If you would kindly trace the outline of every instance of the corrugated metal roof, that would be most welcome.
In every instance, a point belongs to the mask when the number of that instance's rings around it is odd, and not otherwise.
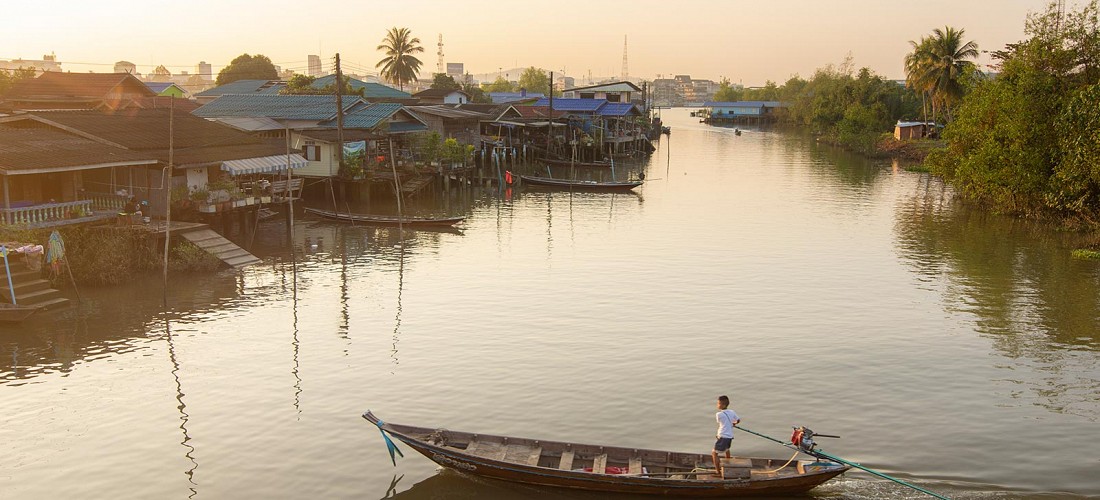
[[[486,120],[490,118],[489,114],[460,109],[447,105],[430,105],[426,106],[412,106],[405,109],[415,114],[425,114],[454,119],[467,119]]]
[[[617,103],[609,102],[597,110],[600,116],[615,116],[619,117],[628,115],[629,114],[641,114],[637,110],[635,105],[631,103]]]
[[[247,94],[251,93],[268,94],[277,94],[285,85],[285,83],[277,80],[239,80],[224,85],[218,86],[196,94],[196,97],[215,97],[230,94]]]
[[[403,133],[424,131],[429,128],[425,125],[420,123],[408,122],[397,122],[389,124],[389,133]]]
[[[206,118],[241,117],[265,117],[275,119],[302,120],[328,120],[336,115],[335,96],[325,95],[232,94],[221,96],[194,111],[194,115]],[[346,110],[363,101],[357,97],[343,96],[343,106]]]
[[[299,154],[292,154],[290,155],[279,155],[249,158],[226,161],[221,164],[221,170],[227,172],[232,176],[250,174],[279,172],[283,172],[287,170],[288,162],[288,156],[290,160],[289,168],[293,169],[305,167],[309,162]]]
[[[376,103],[366,107],[362,107],[344,115],[344,127],[349,128],[353,128],[370,129],[375,127],[401,110],[402,105],[395,103]],[[336,127],[336,119],[331,119],[319,125]]]
[[[553,108],[555,111],[586,112],[595,113],[603,106],[609,103],[607,100],[601,99],[561,98],[553,98]],[[550,106],[549,99],[541,99],[533,104],[536,106]]]
[[[251,132],[271,130],[281,130],[285,127],[278,122],[269,118],[263,117],[223,117],[213,120],[215,121],[233,127],[237,129]]]
[[[528,92],[527,93],[513,92],[490,92],[490,98],[494,104],[500,104],[519,101],[529,99],[540,99],[546,97],[545,94]]]
[[[162,92],[175,84],[171,82],[144,82],[146,86],[150,88],[154,92],[158,94]]]
[[[402,99],[411,98],[411,94],[377,83],[366,82],[353,78],[349,78],[348,82],[352,89],[356,90],[363,89],[363,94],[365,98],[372,99],[379,99],[383,98],[396,99]],[[316,78],[311,86],[316,89],[320,89],[335,82],[335,75],[327,75]]]
[[[31,128],[21,129],[0,125],[0,173],[7,175],[38,173],[44,170],[62,171],[89,168],[99,165],[116,163],[137,164],[155,164],[157,159],[149,153],[132,151],[108,145],[54,129],[44,128]]]

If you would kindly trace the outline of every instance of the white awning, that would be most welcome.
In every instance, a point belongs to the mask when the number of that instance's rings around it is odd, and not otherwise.
[[[273,156],[261,157],[227,161],[222,163],[221,170],[227,172],[232,176],[250,174],[281,172],[286,171],[288,155]],[[291,169],[305,167],[309,162],[299,154],[289,154],[290,164]]]

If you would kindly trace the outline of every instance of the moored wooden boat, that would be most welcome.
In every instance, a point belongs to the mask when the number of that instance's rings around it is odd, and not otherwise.
[[[428,217],[360,214],[336,212],[306,207],[304,211],[323,217],[336,220],[369,224],[390,225],[429,226],[452,226],[463,221],[465,217]]]
[[[610,162],[603,161],[599,162],[572,162],[568,160],[547,159],[545,162],[552,165],[561,166],[590,167],[610,168],[614,165]]]
[[[25,320],[38,311],[38,307],[28,306],[21,306],[4,303],[0,303],[0,323],[17,323]]]
[[[440,465],[469,474],[527,484],[612,493],[706,497],[735,497],[803,493],[847,471],[850,466],[825,460],[791,460],[761,458],[736,458],[730,461],[725,480],[705,471],[711,461],[710,454],[686,453],[542,440],[427,428],[383,422],[369,411],[362,416],[382,430]]]
[[[589,190],[631,190],[643,184],[642,180],[632,181],[599,181],[568,179],[556,179],[547,177],[543,177],[524,175],[520,175],[521,179],[528,184],[534,185]]]

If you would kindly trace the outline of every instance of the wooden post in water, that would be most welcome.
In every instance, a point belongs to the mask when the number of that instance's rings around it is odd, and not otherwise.
[[[290,134],[289,123],[285,121],[286,148],[287,160],[286,164],[287,172],[287,185],[285,193],[287,197],[287,211],[286,220],[288,239],[293,253],[293,200],[291,188],[292,183],[291,154],[291,138]]]
[[[171,95],[170,100],[169,123],[169,143],[168,164],[165,170],[166,174],[165,193],[166,205],[165,234],[163,268],[163,307],[167,307],[169,256],[169,249],[171,229],[171,187],[173,170],[174,154],[174,101],[175,97]]]

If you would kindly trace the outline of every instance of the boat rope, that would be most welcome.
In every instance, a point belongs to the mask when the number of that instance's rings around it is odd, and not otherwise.
[[[387,446],[388,452],[391,458],[391,461],[395,467],[396,465],[395,453],[405,458],[401,451],[386,433],[383,427],[384,423],[380,418],[376,424]]]
[[[804,452],[813,456],[830,460],[857,468],[877,476],[894,482],[939,499],[944,500],[951,500],[947,497],[936,493],[899,479],[890,476],[854,462],[848,461],[826,453],[818,449],[806,450],[797,447],[792,444],[751,430],[742,426],[737,426],[737,428],[763,438],[773,441],[789,448],[793,448],[800,452]]]
[[[772,470],[762,471],[762,473],[767,474],[775,473],[791,464],[795,459],[799,455],[800,451],[796,451],[792,456],[786,463],[781,466],[777,468]]]

